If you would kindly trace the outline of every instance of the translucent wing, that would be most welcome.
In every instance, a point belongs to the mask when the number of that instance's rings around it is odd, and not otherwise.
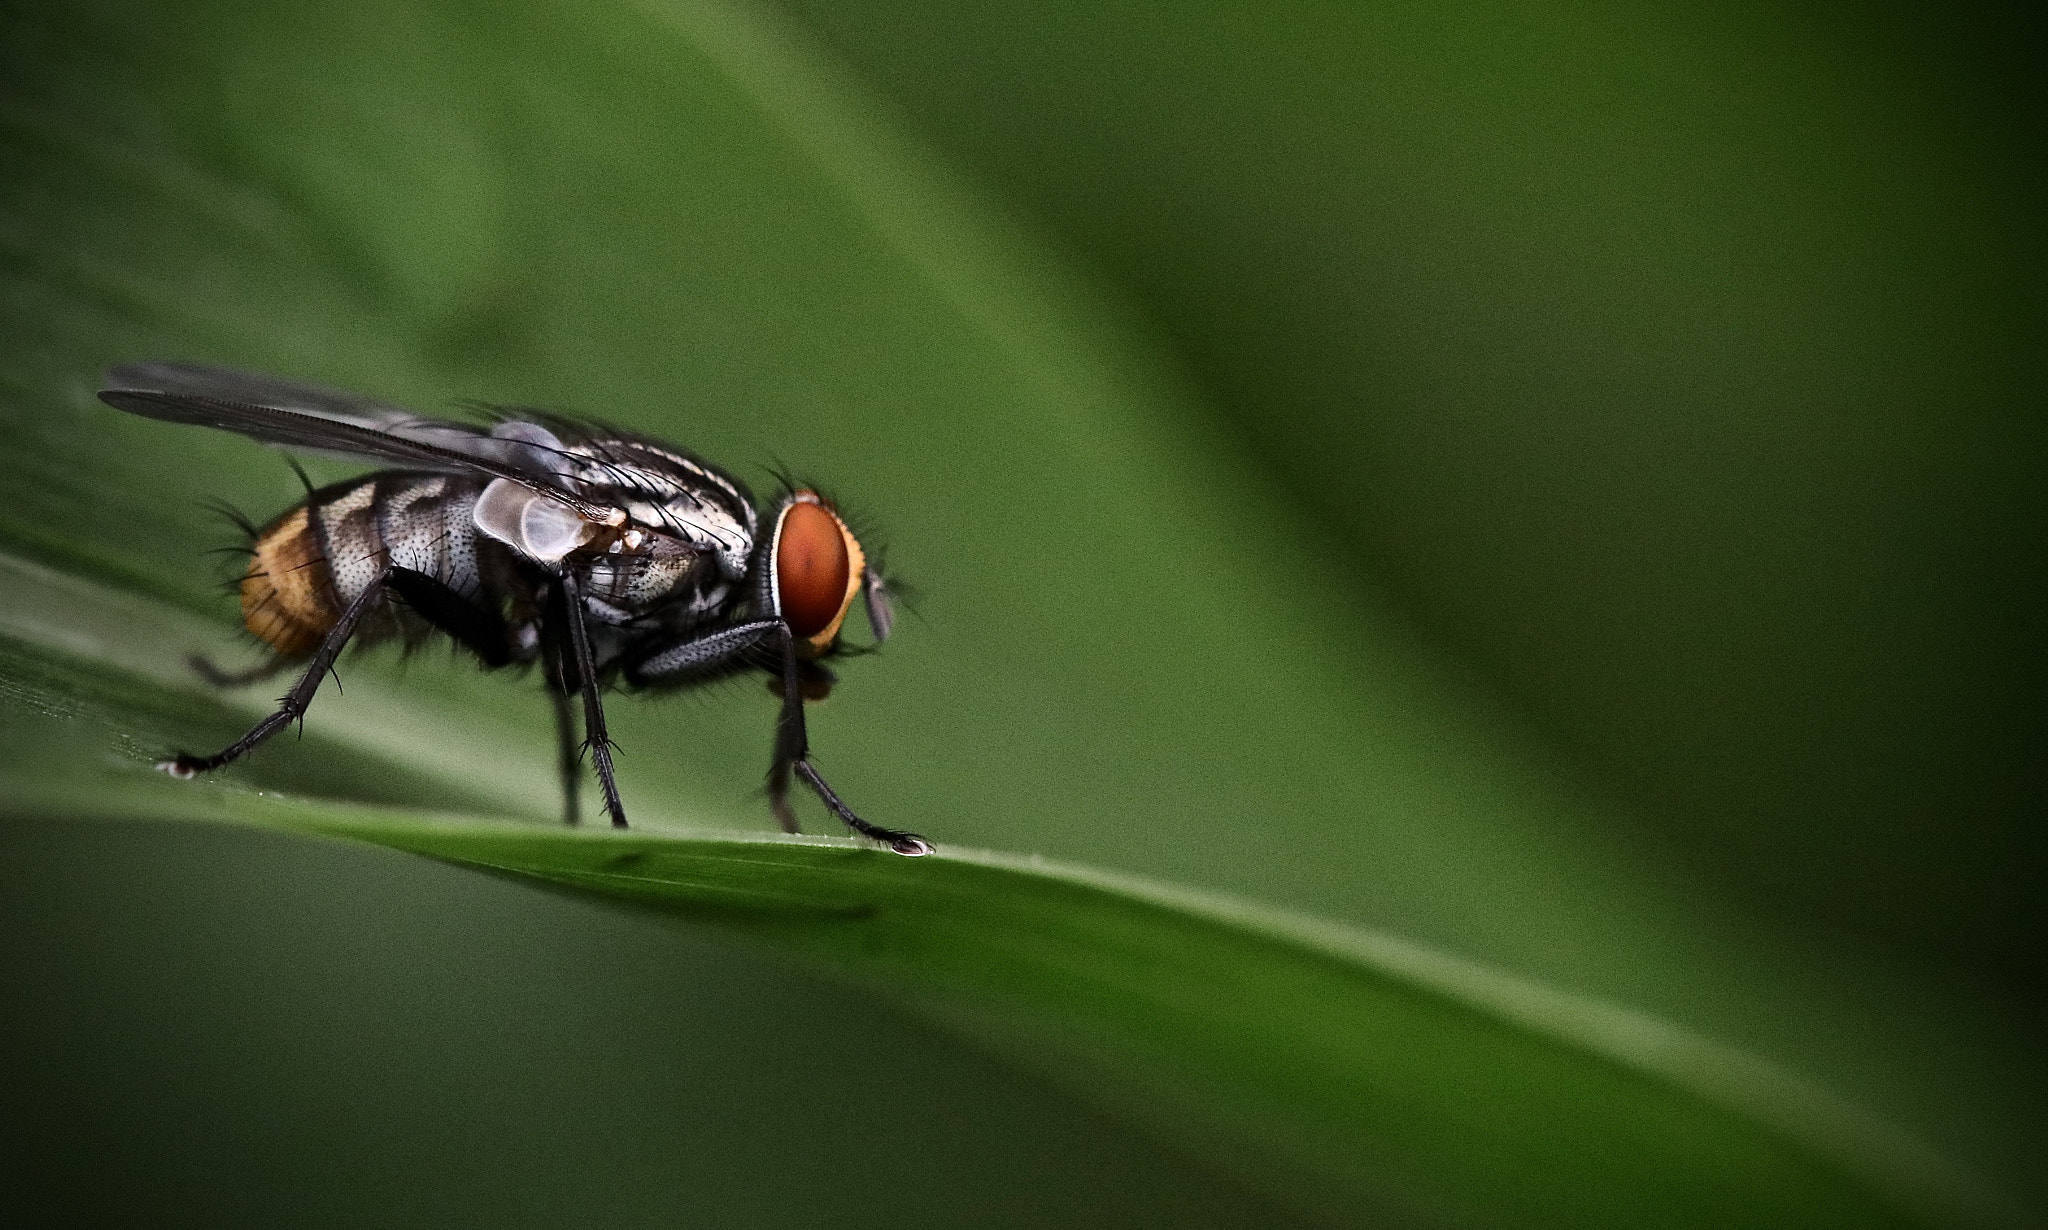
[[[571,508],[587,519],[609,524],[622,518],[613,509],[584,500],[566,488],[544,450],[516,437],[497,436],[468,425],[420,417],[401,408],[350,393],[227,369],[149,360],[110,368],[100,400],[123,411],[159,420],[229,430],[267,444],[380,462],[408,469],[483,475],[505,479]]]
[[[145,361],[115,366],[105,374],[109,391],[150,391],[170,395],[240,402],[351,422],[376,429],[422,420],[404,408],[358,394],[236,369],[161,361]],[[472,430],[453,423],[440,425],[457,430]]]

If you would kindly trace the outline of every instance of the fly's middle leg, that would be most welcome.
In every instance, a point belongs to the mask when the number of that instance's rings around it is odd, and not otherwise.
[[[565,572],[558,581],[576,674],[583,702],[585,736],[582,744],[589,749],[613,828],[628,827],[616,780],[613,759],[613,744],[608,735],[594,657],[585,624],[585,611],[580,583],[573,572]]]
[[[554,713],[558,739],[558,768],[562,789],[564,823],[573,826],[580,822],[579,796],[582,777],[581,746],[573,705],[567,690],[551,683],[548,689]]]

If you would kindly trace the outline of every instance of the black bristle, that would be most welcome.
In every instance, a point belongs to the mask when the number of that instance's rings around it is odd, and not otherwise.
[[[233,505],[224,500],[212,499],[204,502],[203,506],[213,513],[226,519],[245,535],[250,541],[254,541],[259,532],[255,524],[243,513]]]
[[[316,488],[306,471],[296,458],[288,454],[283,458],[299,480],[307,497],[315,494]]]

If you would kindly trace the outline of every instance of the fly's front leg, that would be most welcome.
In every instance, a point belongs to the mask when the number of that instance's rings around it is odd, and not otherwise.
[[[934,846],[919,835],[875,826],[858,817],[832,790],[807,759],[807,739],[803,712],[802,679],[793,636],[785,623],[778,619],[742,623],[656,652],[629,670],[628,679],[635,684],[685,680],[695,676],[710,676],[731,668],[749,652],[772,642],[780,647],[783,704],[778,717],[775,749],[767,784],[770,806],[786,833],[800,831],[788,798],[792,775],[800,776],[835,814],[856,832],[889,845],[896,853],[913,856],[933,853]]]
[[[736,660],[782,632],[784,625],[778,620],[758,620],[731,626],[691,640],[671,645],[651,654],[628,670],[629,681],[638,684],[663,682],[674,683],[717,674],[730,669]]]
[[[804,780],[832,812],[850,828],[868,838],[882,842],[901,855],[916,857],[935,853],[934,845],[918,834],[876,826],[860,817],[837,795],[809,761],[800,669],[794,634],[778,620],[783,652],[783,705],[778,721],[775,757],[769,775],[770,804],[789,831],[795,831],[795,819],[786,799],[791,771]]]
[[[786,626],[779,620],[756,620],[723,629],[659,650],[628,670],[628,681],[637,684],[663,682],[676,683],[729,671],[743,657],[773,638],[786,637]],[[786,802],[788,770],[778,756],[779,776],[772,770],[769,785],[771,806],[784,832],[797,833],[796,821]]]
[[[585,611],[580,584],[573,573],[565,571],[560,578],[570,641],[584,705],[585,744],[590,750],[604,796],[606,808],[616,829],[628,827],[616,782],[612,754],[613,745],[609,738],[601,701],[598,678],[585,624]]]
[[[281,707],[228,747],[209,757],[197,757],[182,752],[156,766],[174,777],[185,779],[223,767],[249,752],[278,731],[303,716],[322,681],[346,645],[364,614],[382,597],[391,570],[386,568],[352,601],[326,635],[300,680],[280,702]]]

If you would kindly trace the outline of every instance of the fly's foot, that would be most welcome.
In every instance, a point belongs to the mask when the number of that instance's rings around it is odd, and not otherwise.
[[[886,844],[893,852],[908,857],[922,857],[936,853],[936,847],[926,839],[914,833],[883,828],[863,820],[844,803],[807,759],[797,759],[792,767],[796,774],[815,790],[823,802],[850,828],[860,835]],[[784,814],[778,807],[778,817]]]
[[[178,780],[190,780],[196,777],[200,769],[201,762],[196,758],[184,753],[178,753],[173,758],[155,763],[154,768]]]
[[[873,834],[876,838],[885,842],[893,852],[908,857],[924,857],[936,853],[936,846],[923,837],[915,833],[885,831]]]

